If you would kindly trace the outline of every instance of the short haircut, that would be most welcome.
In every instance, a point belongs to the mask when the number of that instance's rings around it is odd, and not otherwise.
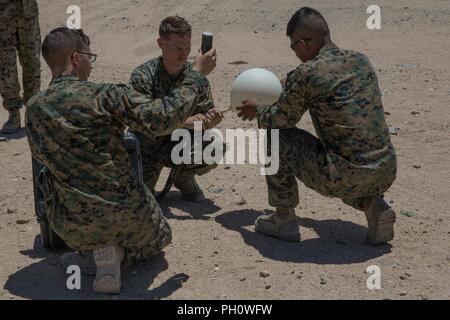
[[[82,51],[87,49],[90,45],[90,38],[80,29],[70,29],[66,27],[58,27],[60,28],[53,29],[44,39],[42,47],[42,54],[45,60],[51,69],[59,67],[63,67],[72,54],[76,51]]]
[[[288,23],[286,35],[290,37],[299,29],[306,26],[309,26],[309,24],[314,18],[318,19],[322,21],[326,27],[326,28],[329,33],[328,25],[325,19],[320,12],[312,8],[308,7],[302,7],[293,15]]]
[[[161,23],[159,29],[159,34],[160,38],[169,36],[172,34],[176,34],[184,36],[190,36],[192,33],[192,28],[190,24],[182,17],[177,16],[170,16],[164,19]]]

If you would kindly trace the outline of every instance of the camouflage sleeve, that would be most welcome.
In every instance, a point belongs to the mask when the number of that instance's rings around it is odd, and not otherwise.
[[[111,86],[106,95],[104,103],[105,107],[126,125],[155,136],[168,135],[176,129],[182,127],[183,123],[194,111],[199,93],[208,85],[208,80],[202,75],[195,71],[191,71],[186,77],[179,88],[173,90],[171,94],[161,99],[154,99],[129,88],[125,85]]]
[[[288,73],[285,88],[278,102],[270,106],[264,107],[258,114],[258,123],[260,128],[276,128],[280,129],[287,128],[291,128],[295,127],[303,115],[307,110],[308,89],[306,83],[304,74],[299,68]]]
[[[43,149],[45,153],[50,151],[46,148],[44,148],[44,141],[42,141],[48,137],[48,130],[45,126],[41,116],[39,107],[33,106],[32,107],[32,103],[27,103],[25,114],[25,125],[27,137],[30,148],[31,153],[33,158],[42,164],[48,167],[48,163],[45,156],[41,152]]]
[[[140,69],[136,69],[132,74],[130,78],[130,82],[129,83],[132,88],[140,93],[145,94],[148,96],[151,96],[153,84],[153,77],[148,75]]]

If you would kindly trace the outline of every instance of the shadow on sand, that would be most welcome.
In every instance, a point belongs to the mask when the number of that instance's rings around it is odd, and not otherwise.
[[[292,243],[286,242],[259,234],[255,232],[253,226],[256,218],[262,213],[254,210],[239,210],[228,212],[216,217],[216,221],[226,228],[240,233],[243,239],[246,244],[255,248],[265,257],[273,260],[280,261],[298,263],[333,264],[348,264],[364,262],[386,254],[390,253],[391,247],[389,244],[381,246],[370,246],[363,244],[367,228],[350,222],[334,220],[327,220],[319,221],[308,218],[299,218],[300,227],[300,233],[302,228],[311,228],[318,234],[319,238],[303,240],[298,243]]]

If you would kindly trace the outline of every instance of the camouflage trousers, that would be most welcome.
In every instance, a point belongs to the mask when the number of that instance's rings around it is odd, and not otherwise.
[[[126,189],[127,193],[116,197],[117,201],[102,202],[91,208],[81,198],[80,203],[82,210],[78,212],[70,212],[59,198],[55,182],[48,170],[44,168],[40,177],[43,188],[47,219],[50,226],[67,245],[74,250],[87,251],[111,245],[116,245],[124,248],[126,255],[126,264],[130,265],[140,261],[147,261],[161,252],[173,240],[170,226],[154,196],[148,189],[134,174],[130,174],[129,183]]]
[[[204,163],[200,164],[187,164],[177,165],[172,162],[171,157],[172,149],[178,142],[171,141],[171,136],[167,136],[152,138],[146,137],[139,133],[135,133],[139,138],[141,142],[142,165],[143,169],[144,182],[149,189],[153,192],[162,170],[165,167],[174,168],[178,168],[177,176],[179,180],[193,175],[201,176],[208,173],[217,167],[219,165],[215,164],[209,165]],[[205,148],[207,144],[204,143],[203,148]],[[191,150],[191,155],[193,155],[193,150]]]
[[[364,209],[364,204],[370,201],[375,197],[382,196],[389,189],[396,177],[396,161],[389,168],[371,172],[352,172],[348,170],[338,171],[331,161],[319,139],[306,131],[296,128],[280,130],[279,158],[280,166],[278,173],[266,177],[270,205],[274,207],[280,207],[295,208],[299,203],[299,196],[297,179],[307,187],[316,191],[324,196],[338,198],[348,205],[360,211]]]
[[[30,97],[39,92],[40,88],[40,53],[41,39],[38,15],[26,17],[22,14],[18,15],[20,5],[22,1],[9,1],[8,5],[0,3],[1,9],[0,14],[0,93],[3,99],[3,103],[6,110],[19,110]],[[23,89],[23,100],[20,94],[21,87],[19,81],[17,63],[17,54],[22,67]]]

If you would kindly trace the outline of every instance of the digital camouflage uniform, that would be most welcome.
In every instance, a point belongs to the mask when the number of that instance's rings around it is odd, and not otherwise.
[[[40,49],[41,41],[38,14],[39,16],[38,8],[36,0],[0,0],[0,93],[3,99],[3,103],[6,110],[11,111],[19,110],[28,99],[40,90]],[[20,94],[20,86],[18,78],[17,61],[16,50],[22,67],[23,75],[23,85],[24,93],[23,100]]]
[[[360,53],[341,49],[330,43],[322,48],[317,57],[303,64],[288,74],[285,90],[277,103],[266,107],[258,114],[258,121],[261,128],[280,128],[280,170],[276,175],[266,176],[270,206],[292,208],[298,206],[299,200],[296,177],[307,186],[325,196],[338,198],[357,209],[362,210],[362,200],[381,195],[394,183],[397,168],[396,157],[385,118],[377,77],[367,57]],[[296,127],[302,116],[308,109],[318,138],[307,132]]]
[[[167,72],[162,61],[162,56],[148,61],[135,69],[131,75],[130,84],[133,88],[139,92],[150,96],[155,99],[168,95],[174,90],[180,86],[186,76],[192,69],[192,64],[187,61],[180,76],[176,78],[171,77]],[[171,160],[171,154],[172,148],[179,142],[172,142],[171,137],[172,131],[165,134],[150,135],[139,132],[138,128],[130,127],[130,130],[134,132],[141,140],[141,147],[144,181],[149,188],[153,192],[161,172],[164,167],[175,167]],[[195,104],[195,107],[191,115],[200,114],[205,114],[209,110],[215,108],[210,85],[208,84],[200,94]],[[183,164],[178,173],[178,177],[189,176],[189,173],[197,175],[204,175],[218,166],[217,165],[195,164],[188,165]]]
[[[99,84],[82,81],[73,76],[59,76],[54,79],[47,90],[40,92],[28,101],[26,113],[27,134],[33,157],[43,164],[48,169],[44,176],[46,209],[51,228],[74,250],[90,250],[111,245],[117,245],[126,249],[128,261],[147,259],[157,253],[171,241],[171,230],[151,192],[133,173],[129,157],[123,143],[125,126],[132,126],[150,134],[163,134],[178,128],[193,111],[198,94],[207,84],[207,80],[199,73],[192,71],[187,75],[179,88],[163,99],[151,99],[123,85]]]

